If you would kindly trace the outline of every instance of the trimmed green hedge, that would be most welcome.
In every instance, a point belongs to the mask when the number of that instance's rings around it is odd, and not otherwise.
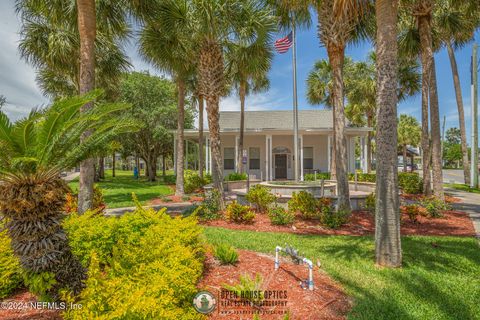
[[[411,194],[419,194],[423,192],[423,180],[417,173],[403,172],[399,172],[398,175],[399,182],[399,186],[404,193]],[[367,182],[376,183],[376,174],[372,173],[357,173],[357,182]],[[330,173],[328,172],[316,173],[316,179],[319,180],[323,179],[328,180],[330,179]],[[307,174],[303,177],[305,181],[315,181],[315,174]],[[349,181],[354,181],[356,176],[352,173],[349,173]]]

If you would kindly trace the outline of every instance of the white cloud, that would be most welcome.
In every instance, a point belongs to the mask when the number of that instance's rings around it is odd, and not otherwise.
[[[6,96],[7,100],[7,104],[3,109],[12,120],[18,119],[28,114],[33,107],[40,106],[48,103],[48,99],[44,97],[35,82],[35,70],[21,59],[17,48],[19,40],[20,21],[15,12],[13,1],[4,1],[0,3],[1,20],[0,21],[0,46],[2,49],[0,52],[0,93]]]

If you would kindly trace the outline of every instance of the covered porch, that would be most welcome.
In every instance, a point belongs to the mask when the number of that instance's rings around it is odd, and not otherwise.
[[[291,130],[246,130],[244,136],[243,151],[239,148],[239,132],[221,132],[221,150],[223,162],[223,173],[225,177],[236,171],[239,153],[244,156],[243,171],[252,178],[264,181],[283,180],[293,180],[295,164],[294,149],[294,138]],[[331,172],[331,155],[334,144],[332,129],[312,129],[310,130],[299,130],[299,178],[303,181],[306,174],[325,172]],[[366,173],[366,160],[367,156],[366,139],[369,128],[354,128],[346,128],[348,172],[354,172],[357,168]],[[207,130],[204,134],[204,145],[205,169],[207,173],[211,172],[212,166],[209,134]],[[186,144],[198,144],[198,130],[185,130],[185,136]],[[361,160],[358,165],[357,159]]]

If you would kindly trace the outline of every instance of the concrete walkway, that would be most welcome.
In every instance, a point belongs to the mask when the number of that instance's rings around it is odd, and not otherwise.
[[[192,203],[188,202],[183,202],[179,203],[166,203],[159,205],[142,206],[146,209],[152,208],[157,211],[163,208],[167,208],[167,212],[172,213],[177,213],[181,212],[191,206],[192,206]],[[130,212],[135,211],[136,207],[124,207],[122,208],[118,208],[106,209],[105,211],[105,215],[108,216],[120,216],[128,212]]]
[[[454,208],[460,211],[463,211],[468,213],[473,222],[476,233],[477,238],[480,239],[480,194],[466,192],[449,188],[445,188],[445,192],[455,197],[459,198],[463,201],[460,203],[453,204]]]

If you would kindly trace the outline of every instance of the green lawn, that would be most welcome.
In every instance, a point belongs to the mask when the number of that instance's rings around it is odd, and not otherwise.
[[[480,189],[476,188],[473,188],[467,185],[463,184],[444,184],[444,186],[450,188],[467,192],[474,193],[479,193],[480,195]]]
[[[114,179],[111,175],[111,170],[107,170],[105,174],[106,176],[104,180],[98,183],[103,192],[105,201],[108,208],[112,208],[129,207],[134,206],[131,195],[133,191],[135,193],[141,203],[144,204],[149,200],[159,197],[163,195],[171,195],[173,190],[162,181],[161,173],[158,177],[158,181],[154,182],[149,182],[143,177],[139,178],[138,180],[134,179],[132,171],[126,171],[116,170],[116,176]],[[74,191],[78,191],[78,179],[77,179],[69,183],[69,185]]]
[[[374,243],[372,237],[332,236],[308,236],[278,233],[271,233],[227,230],[222,228],[206,227],[205,234],[210,243],[228,242],[235,247],[273,254],[276,245],[290,244],[299,249],[301,253],[315,262],[319,258],[325,271],[342,284],[348,294],[354,298],[354,306],[349,315],[348,319],[437,319],[480,319],[480,246],[474,238],[446,237],[402,237],[404,266],[400,269],[383,269],[374,266]]]

